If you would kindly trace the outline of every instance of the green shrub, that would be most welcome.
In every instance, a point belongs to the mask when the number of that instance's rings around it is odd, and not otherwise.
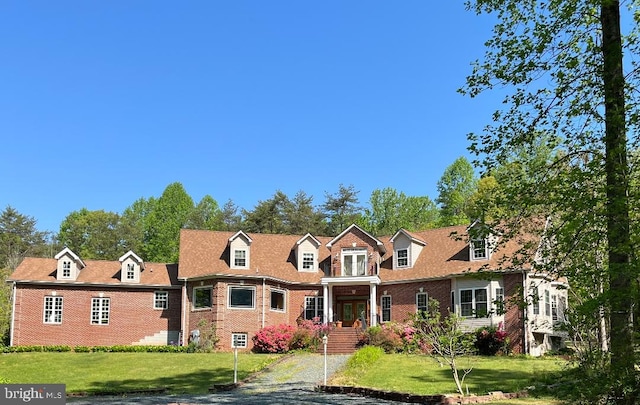
[[[366,368],[370,366],[374,363],[380,358],[384,355],[384,351],[381,347],[373,346],[367,346],[362,348],[355,352],[353,356],[348,360],[348,366],[351,368]]]
[[[43,351],[48,352],[68,352],[72,350],[70,346],[64,345],[54,345],[52,346],[45,346],[43,347]]]
[[[404,343],[401,337],[392,329],[384,326],[377,325],[367,329],[360,338],[359,345],[368,345],[382,348],[387,353],[401,352],[403,349]]]
[[[91,352],[91,348],[87,346],[75,346],[73,350],[74,352],[79,353],[86,353]]]

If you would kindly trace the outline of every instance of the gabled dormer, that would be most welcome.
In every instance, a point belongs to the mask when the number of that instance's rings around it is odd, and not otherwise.
[[[377,276],[381,259],[386,253],[386,249],[383,243],[378,239],[354,224],[353,224],[346,229],[333,239],[326,246],[331,251],[332,263],[332,277],[373,276]]]
[[[247,234],[242,231],[239,231],[229,238],[230,268],[235,269],[250,269],[250,247],[252,240]]]
[[[404,229],[400,229],[390,240],[393,245],[393,270],[411,268],[413,267],[426,243],[413,235]]]
[[[294,247],[298,271],[307,272],[315,272],[318,268],[319,249],[322,243],[308,232],[307,234],[297,241],[295,247]]]
[[[79,274],[81,269],[85,267],[84,262],[72,251],[66,247],[54,257],[57,261],[56,280],[76,280]]]
[[[485,224],[479,221],[476,221],[468,227],[467,230],[469,238],[469,254],[470,260],[489,260],[497,243],[497,237],[493,231]]]
[[[144,264],[143,260],[132,251],[129,251],[119,258],[119,262],[121,263],[121,282],[140,283],[140,275],[144,268]]]

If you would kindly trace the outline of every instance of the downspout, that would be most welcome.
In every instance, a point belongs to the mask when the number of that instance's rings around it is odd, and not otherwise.
[[[187,311],[186,313],[187,305],[187,281],[185,278],[184,283],[184,284],[182,288],[182,318],[181,327],[182,331],[181,336],[181,345],[185,347],[186,339],[185,341],[186,331],[186,317]]]
[[[14,336],[15,330],[14,326],[15,324],[15,320],[16,298],[16,283],[14,280],[12,288],[12,306],[11,323],[10,342],[9,346],[13,346]]]
[[[528,317],[528,309],[529,305],[528,304],[527,295],[529,290],[528,285],[528,279],[525,270],[522,270],[523,282],[523,297],[526,305],[523,305],[523,338],[524,354],[529,355],[530,351],[528,339],[528,330],[529,326]]]
[[[265,308],[266,302],[265,281],[265,277],[263,277],[262,290],[262,326],[260,327],[264,328],[265,326]]]

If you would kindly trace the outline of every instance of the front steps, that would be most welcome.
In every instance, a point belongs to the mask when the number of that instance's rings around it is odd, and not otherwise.
[[[359,329],[350,327],[346,328],[334,328],[328,336],[327,347],[327,354],[349,354],[353,353],[357,350],[357,346],[359,334]],[[321,354],[324,350],[322,343],[318,349]]]

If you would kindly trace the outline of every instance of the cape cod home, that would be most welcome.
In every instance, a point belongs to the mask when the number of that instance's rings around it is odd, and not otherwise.
[[[513,352],[537,355],[561,345],[563,334],[554,327],[562,317],[567,304],[567,284],[534,272],[532,265],[505,267],[502,259],[519,248],[513,241],[496,250],[498,236],[487,232],[471,232],[478,223],[469,227],[459,226],[415,232],[400,230],[393,235],[377,238],[353,224],[335,237],[190,230],[181,230],[179,264],[148,263],[130,250],[116,261],[84,260],[66,247],[52,259],[25,258],[8,280],[13,286],[11,345],[85,345],[186,344],[202,319],[215,323],[222,350],[235,346],[251,348],[251,338],[264,326],[284,323],[293,324],[301,317],[348,328],[360,323],[368,326],[407,319],[408,314],[427,309],[430,299],[438,300],[442,311],[454,311],[464,318],[463,326],[469,330],[482,326],[501,326],[507,331]],[[527,306],[509,305],[510,300],[521,297],[524,290],[534,298]]]

